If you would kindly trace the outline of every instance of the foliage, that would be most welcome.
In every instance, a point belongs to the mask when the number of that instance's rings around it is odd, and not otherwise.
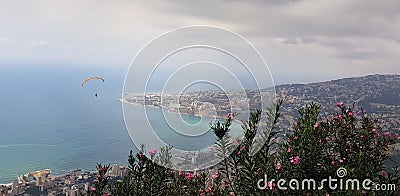
[[[108,183],[107,173],[109,166],[98,165],[99,175],[88,195],[234,195],[343,195],[366,194],[393,195],[399,193],[394,191],[375,192],[371,190],[343,190],[332,188],[326,184],[319,190],[320,182],[331,177],[337,177],[338,169],[346,169],[347,173],[342,180],[351,179],[370,179],[376,183],[390,183],[396,185],[396,190],[400,189],[400,172],[397,168],[390,170],[384,167],[384,163],[388,158],[391,147],[398,140],[398,135],[386,131],[384,127],[379,125],[378,121],[373,119],[363,110],[359,112],[354,111],[354,107],[347,107],[342,102],[338,103],[339,110],[334,114],[321,118],[319,112],[321,106],[311,103],[298,110],[299,116],[290,133],[286,134],[286,139],[282,139],[277,132],[275,125],[279,120],[282,101],[278,101],[273,107],[266,112],[266,119],[262,118],[263,111],[257,110],[251,113],[248,120],[242,122],[243,138],[239,141],[231,139],[228,134],[235,115],[230,113],[225,121],[218,121],[210,125],[216,136],[217,155],[222,160],[219,165],[207,170],[190,172],[186,171],[177,171],[169,169],[171,164],[170,146],[160,148],[159,153],[155,148],[146,153],[144,145],[135,156],[131,151],[129,157],[129,174],[122,179],[113,184]],[[266,177],[277,179],[283,179],[288,182],[292,179],[314,179],[317,183],[315,189],[283,190],[279,188],[276,181],[267,181]]]

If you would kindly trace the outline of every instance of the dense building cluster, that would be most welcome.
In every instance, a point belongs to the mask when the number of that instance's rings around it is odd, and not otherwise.
[[[276,87],[277,97],[284,100],[282,111],[284,119],[284,127],[289,128],[291,123],[297,116],[297,109],[303,107],[306,102],[314,102],[321,105],[321,116],[327,116],[338,111],[336,103],[341,101],[348,105],[354,104],[356,111],[364,110],[374,118],[381,120],[382,125],[391,130],[400,130],[400,75],[371,75],[364,77],[348,78],[330,81],[307,84],[295,84],[281,85]]]
[[[25,175],[20,176],[17,180],[13,180],[11,184],[5,185],[0,185],[0,196],[28,195],[39,195],[60,196],[58,195],[67,196],[79,196],[83,195],[88,192],[93,185],[93,182],[96,178],[97,172],[93,171],[83,171],[78,169],[68,172],[68,174],[56,176],[50,175],[50,171],[46,170],[31,172]],[[120,179],[124,176],[128,174],[128,169],[124,166],[116,165],[112,165],[110,170],[107,174],[111,177],[110,181],[114,181]]]

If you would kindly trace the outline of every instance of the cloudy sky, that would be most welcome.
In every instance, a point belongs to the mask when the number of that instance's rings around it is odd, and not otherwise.
[[[35,1],[2,1],[0,11],[0,66],[42,65],[57,66],[103,66],[127,69],[133,58],[145,44],[157,36],[169,30],[190,25],[212,25],[228,29],[240,34],[254,44],[266,61],[274,78],[278,83],[287,82],[307,82],[379,73],[400,74],[400,1],[394,0],[379,1],[361,0],[350,1],[346,0],[277,0],[267,1],[259,0],[242,2],[238,0],[206,1],[185,1],[181,0],[163,1],[159,0],[145,1]]]

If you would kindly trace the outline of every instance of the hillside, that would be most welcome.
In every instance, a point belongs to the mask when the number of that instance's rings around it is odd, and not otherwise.
[[[289,122],[293,122],[293,118],[297,116],[296,110],[308,102],[315,102],[320,104],[324,107],[321,108],[322,115],[328,115],[337,110],[336,103],[340,101],[344,102],[346,104],[354,104],[357,109],[364,109],[374,117],[383,120],[383,124],[390,130],[400,130],[400,75],[368,75],[370,76],[347,78],[329,81],[305,84],[292,84],[280,85],[276,87],[277,96],[285,101],[283,111],[284,116]],[[289,125],[286,121],[285,129]]]

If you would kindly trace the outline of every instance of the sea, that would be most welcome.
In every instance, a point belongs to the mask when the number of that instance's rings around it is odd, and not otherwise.
[[[98,163],[127,165],[129,151],[138,152],[127,131],[123,116],[121,98],[125,74],[127,67],[102,67],[58,65],[0,65],[0,164],[0,184],[6,184],[29,172],[46,169],[50,169],[53,175],[62,175],[72,170],[78,169],[93,171]],[[153,127],[162,131],[160,137],[178,147],[181,141],[176,134],[166,134],[170,129],[161,118],[159,108],[147,107],[147,112]],[[208,145],[212,145],[215,141],[215,136],[209,131],[200,142],[188,144],[181,144],[195,148],[201,148]],[[181,118],[191,125],[199,122],[199,117],[182,114]],[[86,77],[98,75],[104,78],[104,83],[100,80],[90,80],[83,87],[81,83]],[[130,111],[135,112],[137,107],[138,115],[143,115],[139,110],[141,106],[132,106]],[[209,126],[209,122],[203,120],[204,126]],[[241,127],[237,123],[235,127]]]
[[[97,163],[106,163],[127,164],[128,155],[130,150],[135,148],[125,128],[121,108],[121,103],[118,99],[121,95],[124,76],[124,69],[89,67],[61,65],[1,65],[0,70],[0,149],[0,183],[9,183],[20,175],[33,171],[45,169],[51,169],[53,175],[62,174],[74,169],[95,170]],[[93,75],[100,75],[105,78],[105,82],[97,81],[88,81],[96,85],[81,86],[82,80]],[[98,93],[97,97],[93,96]]]

